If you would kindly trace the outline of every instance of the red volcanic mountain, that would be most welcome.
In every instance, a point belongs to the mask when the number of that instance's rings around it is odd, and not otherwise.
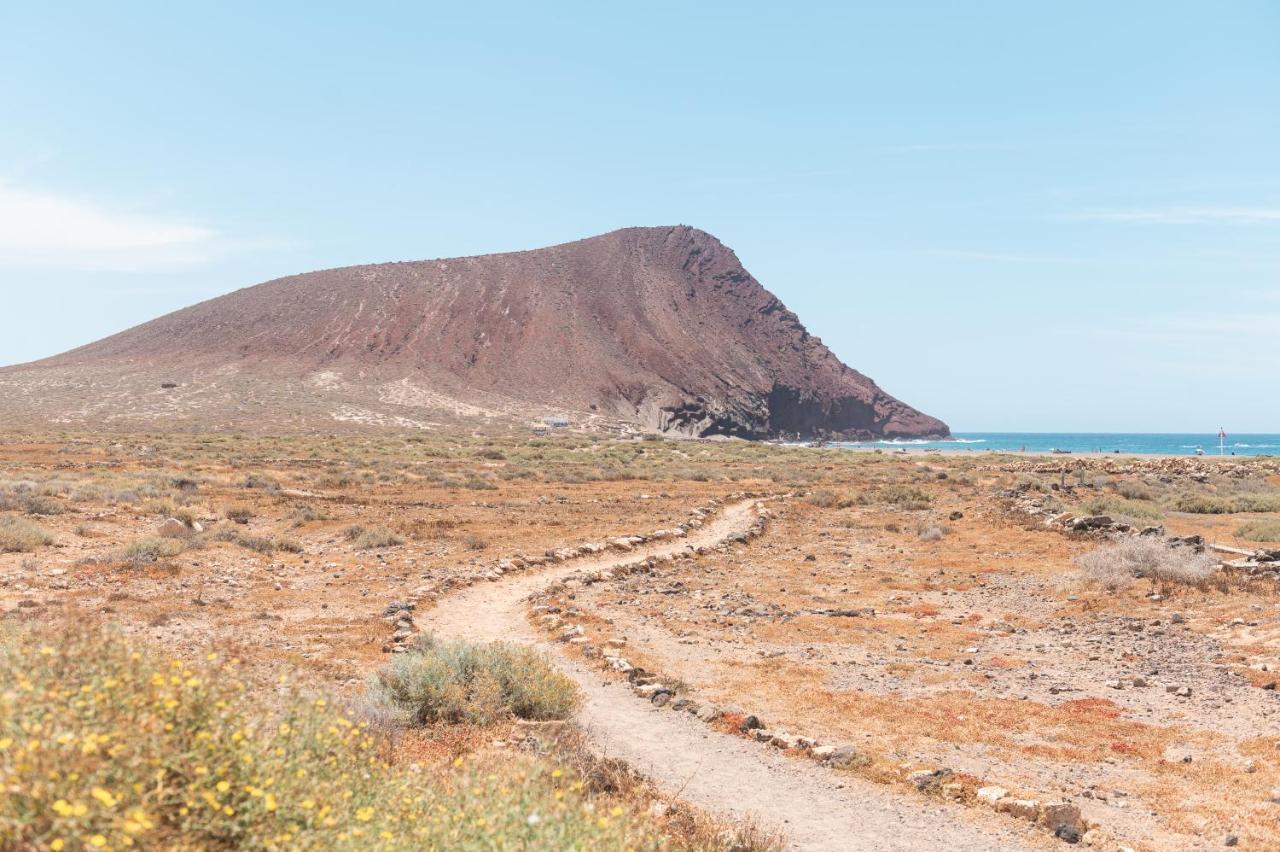
[[[680,226],[627,229],[544,249],[465,258],[381,264],[326,270],[278,279],[213,299],[51,359],[0,371],[1,420],[206,426],[302,425],[339,420],[402,426],[420,425],[439,416],[528,417],[562,412],[579,421],[635,424],[647,429],[698,436],[870,438],[947,435],[947,426],[886,394],[870,379],[843,364],[740,265],[734,253],[704,231]]]

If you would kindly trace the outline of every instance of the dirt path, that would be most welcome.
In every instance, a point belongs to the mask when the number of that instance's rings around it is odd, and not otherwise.
[[[599,749],[626,761],[666,791],[711,812],[739,819],[754,818],[763,825],[782,829],[793,848],[809,850],[909,850],[932,849],[1001,850],[1043,848],[1052,844],[1045,835],[1005,818],[952,805],[897,795],[882,786],[786,756],[741,738],[716,732],[687,714],[663,710],[637,699],[631,691],[575,661],[553,653],[553,659],[578,685],[584,698],[578,721]],[[420,627],[439,636],[480,641],[515,641],[555,649],[527,623],[525,598],[553,582],[581,570],[597,570],[695,546],[714,544],[733,532],[745,531],[756,517],[760,501],[750,500],[726,506],[711,522],[682,539],[647,546],[625,554],[575,560],[559,566],[470,587],[443,599],[419,619]]]

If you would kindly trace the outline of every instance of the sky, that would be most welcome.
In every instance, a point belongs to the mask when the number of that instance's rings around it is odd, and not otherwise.
[[[896,396],[964,431],[1280,432],[1280,3],[1127,2],[1017,3],[483,3],[3,3],[0,15],[0,365],[47,357],[204,299],[290,273],[361,263],[467,255],[546,246],[633,225],[691,224],[717,236],[841,358]]]

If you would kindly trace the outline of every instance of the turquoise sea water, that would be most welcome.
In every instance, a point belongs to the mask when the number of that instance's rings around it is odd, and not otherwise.
[[[1120,452],[1142,454],[1195,455],[1198,447],[1207,455],[1219,455],[1219,440],[1216,432],[1183,434],[1163,433],[956,433],[951,439],[937,441],[915,440],[892,440],[832,443],[832,446],[841,446],[892,449],[905,448],[910,450],[939,449],[954,451],[1049,452],[1056,448],[1070,451],[1077,455]],[[1223,442],[1224,454],[1241,456],[1280,455],[1280,434],[1229,434]]]

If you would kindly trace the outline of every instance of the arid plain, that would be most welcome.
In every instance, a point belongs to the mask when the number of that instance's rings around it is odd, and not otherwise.
[[[577,778],[567,793],[611,843],[679,848],[912,848],[927,836],[976,848],[1038,848],[1078,842],[1105,849],[1271,848],[1280,828],[1277,571],[1268,550],[1280,548],[1280,461],[869,454],[753,443],[456,430],[445,433],[304,436],[6,434],[0,447],[0,607],[8,630],[68,636],[101,629],[179,667],[237,659],[236,677],[265,709],[305,697],[350,709],[388,773],[423,773],[450,790],[479,765],[492,777]],[[580,694],[568,724],[495,718],[406,722],[371,705],[369,684],[424,637],[522,642],[548,654]],[[1143,570],[1151,546],[1174,552],[1180,573]],[[22,842],[54,849],[54,816]],[[121,846],[105,828],[86,839]],[[148,830],[165,837],[162,813]]]

